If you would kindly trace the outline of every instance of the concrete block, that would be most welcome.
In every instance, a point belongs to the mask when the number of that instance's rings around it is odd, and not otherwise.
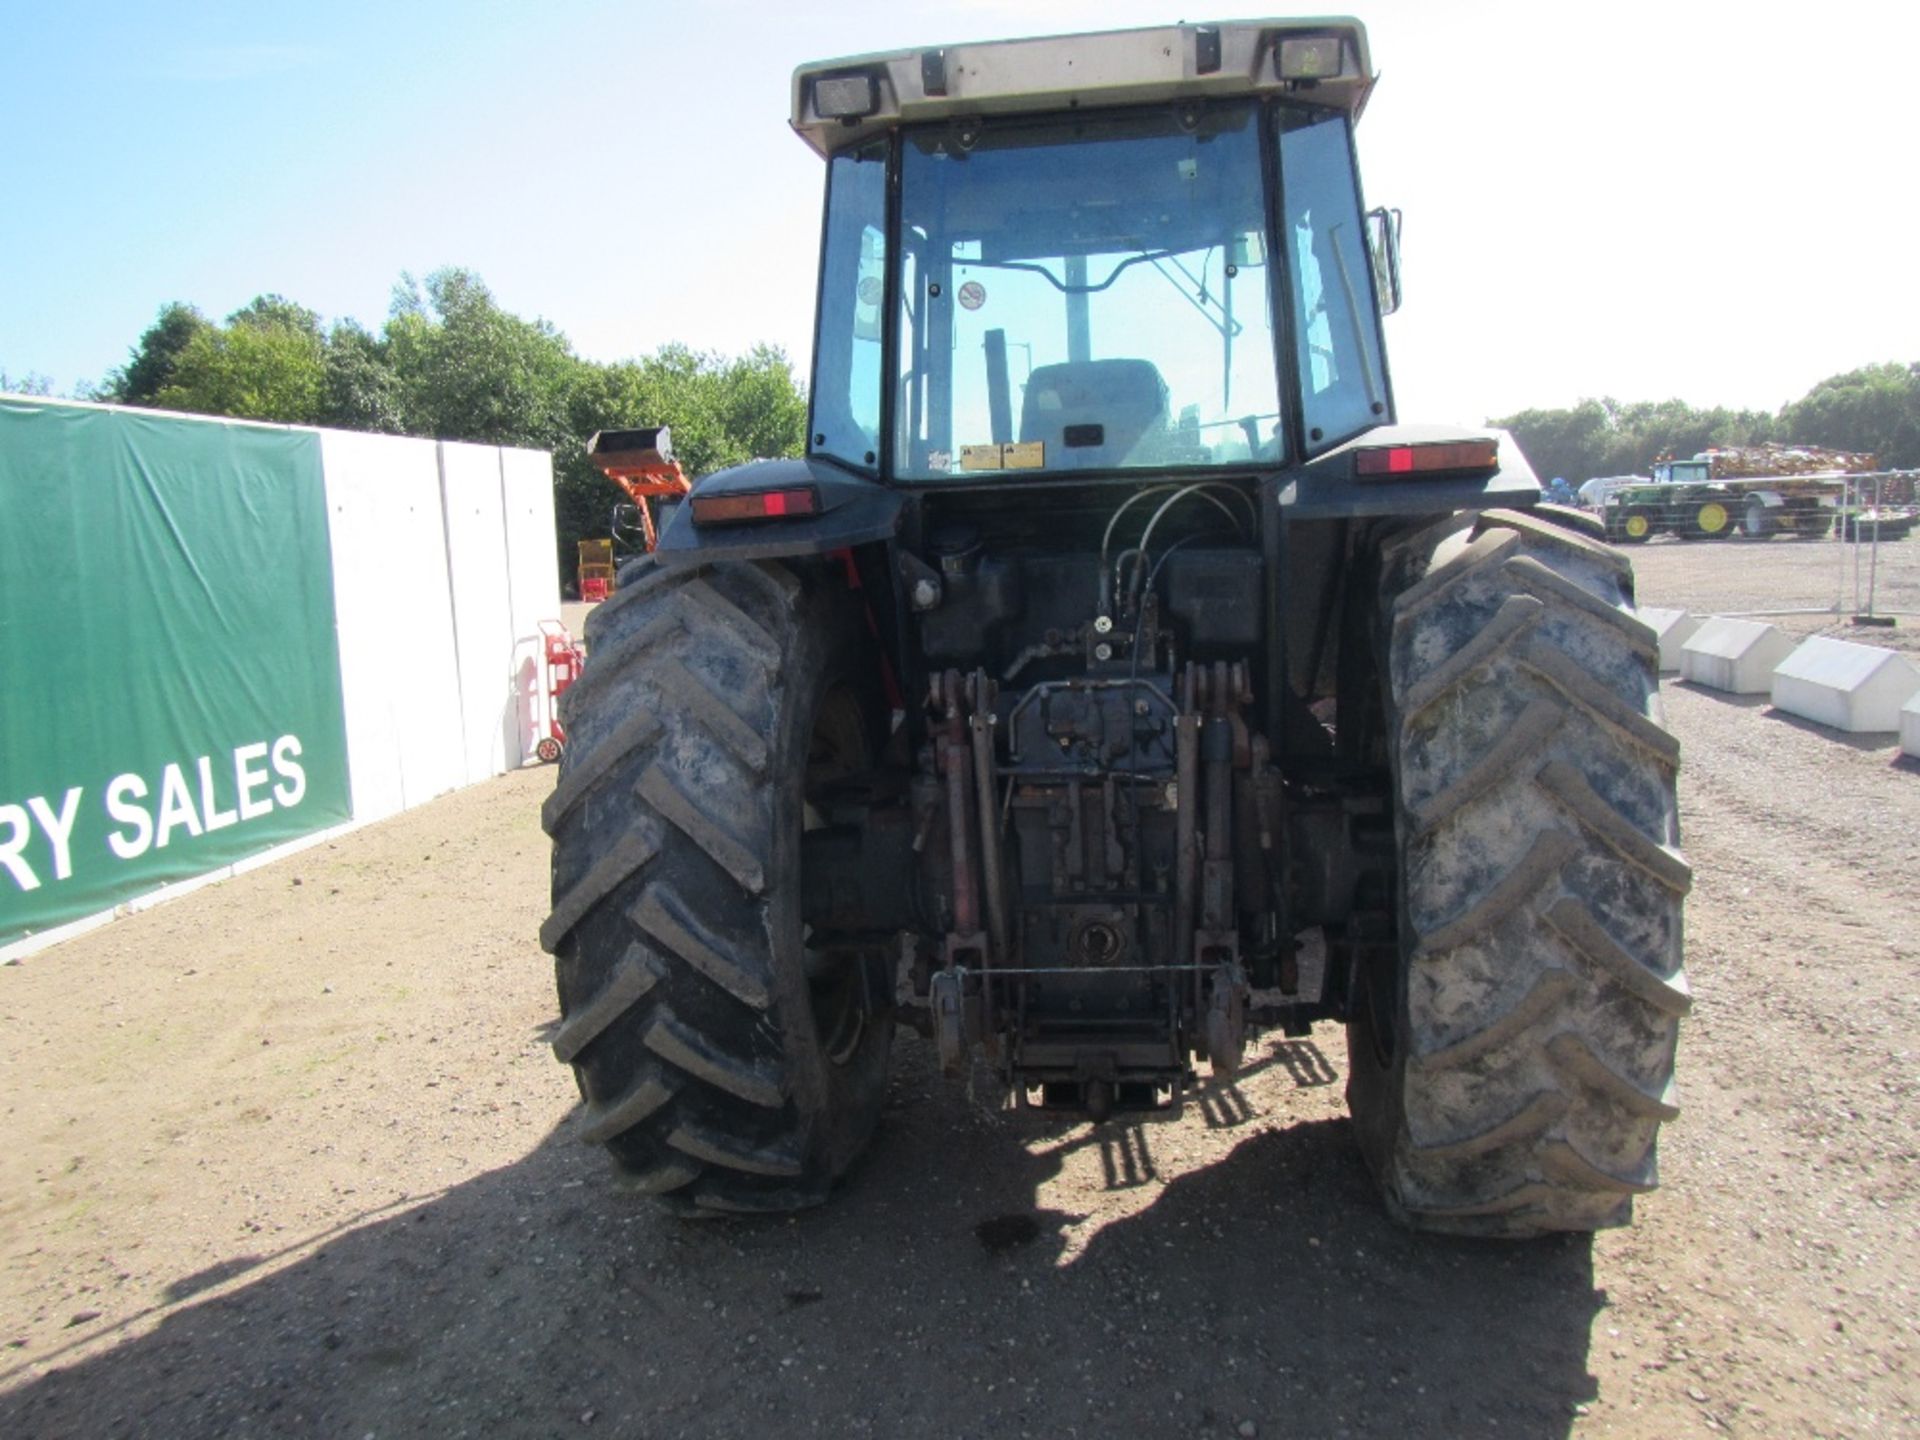
[[[1678,672],[1681,667],[1681,649],[1702,624],[1701,619],[1684,610],[1653,607],[1639,607],[1636,611],[1639,618],[1653,628],[1659,640],[1659,671],[1664,674]]]
[[[1740,695],[1771,693],[1773,671],[1794,649],[1793,643],[1778,627],[1757,621],[1712,617],[1704,621],[1682,647],[1680,671],[1684,679],[1706,687]]]
[[[511,752],[516,751],[517,707],[513,686],[514,642],[499,448],[445,440],[439,444],[440,472],[464,740],[465,781],[470,784],[505,772]]]
[[[560,619],[559,565],[557,560],[552,462],[548,452],[503,448],[500,455],[511,622],[517,640],[534,635],[540,622]]]
[[[1899,728],[1901,707],[1920,692],[1920,669],[1896,651],[1817,635],[1806,640],[1774,670],[1771,693],[1774,706],[1791,714],[1850,733],[1892,732]]]
[[[1920,693],[1916,695],[1903,706],[1899,716],[1899,747],[1902,754],[1920,759]]]
[[[379,819],[451,789],[466,781],[465,744],[437,448],[433,441],[324,430],[320,435],[334,569],[334,590],[352,794],[352,814],[359,820]]]

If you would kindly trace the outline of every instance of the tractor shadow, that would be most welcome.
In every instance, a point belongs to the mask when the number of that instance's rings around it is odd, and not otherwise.
[[[603,1159],[553,1132],[519,1161],[280,1257],[231,1261],[152,1295],[159,1322],[110,1348],[9,1354],[0,1373],[0,1433],[10,1437],[284,1435],[550,1435],[591,1426],[616,1435],[967,1435],[1048,1434],[1231,1435],[1247,1419],[1263,1433],[1565,1436],[1577,1405],[1596,1393],[1587,1363],[1590,1326],[1602,1305],[1586,1238],[1507,1246],[1410,1236],[1387,1221],[1340,1118],[1286,1124],[1273,1095],[1330,1084],[1331,1064],[1305,1041],[1276,1046],[1210,1101],[1233,1121],[1224,1136],[1196,1105],[1183,1120],[1038,1125],[939,1079],[924,1046],[910,1041],[897,1056],[893,1100],[873,1150],[826,1209],[781,1220],[685,1224],[615,1190]],[[1202,1140],[1225,1154],[1197,1168],[1185,1152]]]

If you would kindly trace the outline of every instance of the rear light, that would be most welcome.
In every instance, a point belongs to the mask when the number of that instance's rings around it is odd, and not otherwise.
[[[1492,471],[1498,467],[1498,441],[1491,439],[1476,439],[1467,441],[1428,443],[1363,448],[1355,451],[1355,474],[1361,477],[1394,477],[1453,472]]]
[[[813,516],[819,512],[818,494],[811,486],[787,489],[707,496],[694,495],[690,500],[692,521],[699,525],[736,523],[772,519]]]

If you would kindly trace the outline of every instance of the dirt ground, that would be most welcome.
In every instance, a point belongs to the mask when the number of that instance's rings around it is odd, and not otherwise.
[[[1666,701],[1683,745],[1694,1014],[1682,1034],[1682,1117],[1666,1131],[1662,1189],[1642,1201],[1634,1229],[1518,1246],[1413,1238],[1384,1220],[1346,1132],[1343,1037],[1264,1041],[1238,1084],[1206,1089],[1178,1122],[1034,1126],[939,1078],[918,1041],[899,1047],[891,1106],[873,1151],[828,1209],[779,1223],[680,1224],[613,1190],[603,1156],[568,1139],[576,1092],[546,1048],[555,1012],[549,965],[533,938],[545,906],[546,851],[536,812],[554,772],[531,769],[459,794],[1,968],[0,1436],[875,1436],[1881,1436],[1920,1433],[1913,1349],[1920,1315],[1915,1126],[1920,766],[1749,704],[1675,686]],[[1642,596],[1661,599],[1653,544]]]

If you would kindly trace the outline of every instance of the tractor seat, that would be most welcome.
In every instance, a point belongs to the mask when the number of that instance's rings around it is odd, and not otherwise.
[[[1061,363],[1036,367],[1028,377],[1023,400],[1020,430],[1021,442],[1044,442],[1047,469],[1116,467],[1126,464],[1143,437],[1164,429],[1168,414],[1168,390],[1156,367],[1149,360],[1124,358]]]

